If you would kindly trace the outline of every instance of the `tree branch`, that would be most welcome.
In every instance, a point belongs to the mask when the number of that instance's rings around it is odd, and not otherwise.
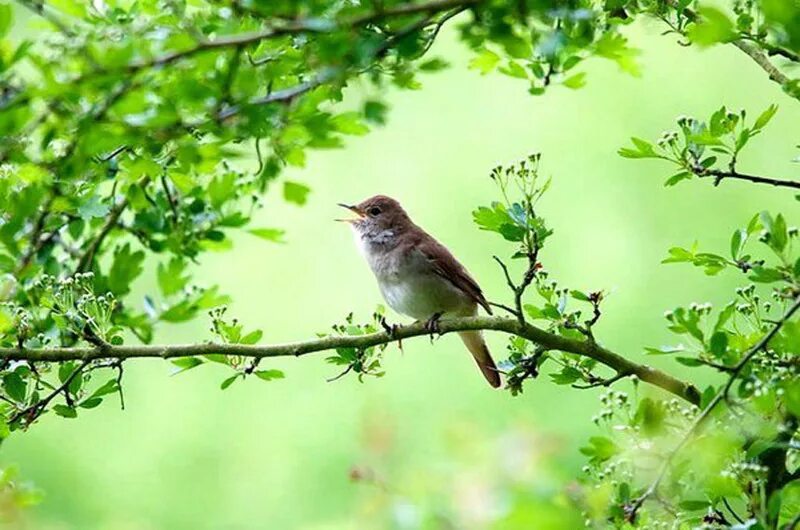
[[[695,173],[699,178],[708,177],[714,177],[714,186],[719,185],[723,179],[734,179],[746,181],[759,184],[766,184],[778,187],[784,187],[800,189],[800,181],[784,180],[775,179],[767,177],[740,173],[734,170],[730,171],[726,171],[717,169],[707,169],[700,167],[695,169]]]
[[[281,25],[263,30],[221,37],[211,40],[202,40],[189,48],[172,52],[143,61],[130,63],[117,68],[105,69],[80,76],[74,81],[78,83],[96,76],[123,71],[132,74],[144,69],[165,66],[185,58],[207,51],[230,48],[240,48],[269,39],[303,33],[327,33],[338,30],[360,27],[387,18],[413,15],[423,13],[433,13],[458,8],[464,8],[481,3],[485,0],[433,0],[425,3],[407,3],[384,9],[380,9],[350,18],[331,22],[330,26],[324,25],[317,19],[302,19],[286,21]]]
[[[743,37],[730,41],[731,43],[747,55],[754,61],[768,74],[770,79],[782,85],[791,81],[791,79],[778,69],[769,59],[768,55],[761,50],[758,46],[749,42]],[[700,16],[695,11],[685,6],[682,10],[684,15],[689,21],[696,22]],[[676,0],[667,0],[667,4],[674,8],[680,8],[677,4]],[[771,54],[773,52],[773,48],[768,48]],[[685,32],[680,33],[685,36]]]
[[[742,39],[732,40],[732,44],[750,57],[754,61],[768,74],[770,79],[784,86],[791,79],[778,69],[769,59],[767,55],[756,46]]]
[[[269,357],[298,356],[341,348],[367,348],[413,337],[428,336],[429,331],[423,322],[394,328],[391,333],[385,331],[355,336],[330,336],[303,342],[273,345],[216,344],[212,343],[173,345],[106,346],[101,347],[90,345],[84,346],[34,349],[18,348],[0,348],[0,359],[54,362],[73,360],[151,358],[173,358],[213,354],[234,355],[259,359]],[[699,403],[699,391],[693,386],[657,369],[636,363],[595,343],[563,337],[511,318],[484,316],[442,319],[439,324],[440,333],[474,330],[493,330],[522,337],[551,350],[558,350],[589,357],[621,373],[628,374],[667,391],[693,404]]]

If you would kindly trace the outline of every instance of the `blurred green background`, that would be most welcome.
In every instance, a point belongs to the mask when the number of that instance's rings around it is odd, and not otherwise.
[[[242,234],[230,252],[204,256],[197,278],[199,285],[216,283],[233,298],[229,314],[265,331],[265,341],[278,342],[311,338],[352,311],[364,321],[381,300],[372,275],[356,251],[347,228],[331,221],[341,213],[334,203],[357,201],[378,192],[399,198],[416,221],[449,246],[483,286],[490,300],[509,301],[509,293],[491,255],[512,252],[497,237],[474,228],[470,211],[496,198],[489,169],[542,151],[544,173],[555,179],[540,208],[556,232],[542,256],[546,268],[563,284],[579,289],[611,291],[596,333],[606,345],[639,359],[644,346],[670,342],[661,313],[677,304],[725,300],[739,277],[707,278],[698,270],[660,263],[668,247],[700,241],[703,248],[725,252],[732,231],[760,209],[780,209],[796,222],[797,204],[789,194],[729,181],[716,188],[697,180],[668,189],[661,186],[671,168],[656,161],[626,161],[615,153],[633,135],[654,139],[682,113],[705,118],[722,104],[757,114],[773,101],[782,105],[776,119],[745,153],[740,169],[786,178],[795,175],[800,109],[746,57],[731,46],[702,51],[679,47],[654,20],[628,29],[634,44],[642,49],[643,75],[634,79],[600,58],[585,64],[589,85],[577,91],[554,86],[544,97],[528,96],[524,82],[499,75],[482,76],[465,68],[470,56],[451,34],[444,34],[432,52],[451,60],[453,68],[424,78],[422,91],[389,93],[389,125],[350,141],[344,150],[311,153],[306,170],[288,170],[284,178],[306,183],[314,189],[305,208],[287,205],[274,185],[254,226],[285,227],[288,244],[276,245]],[[256,529],[313,529],[450,528],[443,523],[423,523],[425,513],[436,513],[464,528],[571,528],[580,520],[569,514],[565,498],[584,461],[577,448],[597,430],[590,420],[598,408],[598,392],[559,387],[542,376],[517,397],[489,389],[456,336],[446,336],[431,344],[426,340],[407,341],[403,355],[393,347],[387,353],[384,379],[325,381],[338,372],[319,355],[264,363],[285,370],[287,379],[268,383],[253,379],[220,391],[225,372],[211,365],[172,378],[170,365],[157,361],[132,361],[125,370],[126,408],[123,412],[111,402],[72,421],[49,415],[27,434],[11,436],[0,454],[1,465],[18,464],[22,474],[46,492],[45,500],[28,514],[26,528],[39,530]],[[161,328],[158,342],[203,341],[209,324],[202,318],[192,325]],[[137,289],[142,294],[154,291],[154,265]],[[488,336],[496,357],[503,358],[505,336]],[[348,91],[350,105],[370,95],[366,86]],[[648,359],[679,374],[682,367],[668,359]],[[508,510],[521,497],[524,512]]]

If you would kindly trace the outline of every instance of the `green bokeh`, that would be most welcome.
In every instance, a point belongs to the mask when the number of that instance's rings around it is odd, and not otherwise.
[[[544,172],[555,179],[541,207],[555,233],[542,257],[546,268],[566,286],[611,291],[596,333],[606,345],[639,359],[644,346],[668,341],[661,313],[681,303],[725,300],[739,278],[732,275],[710,280],[689,266],[659,265],[668,247],[700,241],[704,248],[725,251],[732,230],[760,209],[780,209],[796,222],[797,204],[786,192],[728,181],[716,188],[695,180],[672,188],[661,187],[671,168],[657,161],[626,161],[615,153],[633,135],[654,139],[681,114],[706,117],[721,104],[755,114],[774,101],[782,105],[777,117],[740,160],[742,169],[785,178],[793,175],[800,111],[758,67],[730,45],[701,52],[677,46],[671,37],[657,37],[662,28],[651,20],[630,29],[633,42],[642,48],[643,75],[639,79],[622,74],[612,63],[593,59],[587,66],[589,86],[577,91],[556,87],[540,98],[527,95],[524,82],[498,75],[482,77],[466,69],[468,54],[447,34],[434,50],[453,62],[453,68],[425,78],[422,91],[389,94],[392,109],[387,126],[350,141],[344,150],[311,153],[306,170],[288,170],[284,176],[314,188],[305,208],[285,204],[275,184],[253,226],[286,228],[288,244],[276,245],[243,234],[230,252],[204,256],[198,272],[199,284],[218,283],[234,300],[229,311],[251,328],[262,328],[269,343],[308,338],[352,312],[365,319],[381,300],[370,272],[356,251],[347,228],[331,221],[340,214],[334,203],[356,201],[378,192],[399,198],[416,221],[450,247],[482,285],[490,299],[508,300],[508,292],[491,255],[510,253],[497,236],[475,229],[470,211],[495,197],[489,169],[542,151]],[[455,486],[437,482],[453,476],[470,486],[504,465],[504,436],[523,441],[536,468],[522,488],[545,488],[557,496],[584,463],[577,449],[592,432],[598,392],[556,387],[543,376],[518,397],[489,389],[456,337],[447,336],[430,345],[427,340],[406,341],[404,354],[389,350],[385,378],[360,384],[354,377],[326,383],[336,372],[320,355],[268,363],[286,371],[287,379],[268,383],[254,379],[220,392],[224,370],[209,366],[172,378],[169,365],[156,361],[131,362],[125,371],[126,411],[109,403],[72,421],[49,416],[27,434],[14,436],[3,446],[2,464],[18,463],[24,476],[46,491],[46,500],[31,512],[28,528],[39,530],[256,529],[383,529],[393,510],[400,521],[405,498],[437,503],[434,491],[451,492]],[[194,325],[162,328],[158,342],[204,341],[209,335],[203,318]],[[374,470],[388,488],[352,483],[348,476],[352,466]],[[553,508],[531,503],[519,520],[553,521]],[[152,270],[136,288],[141,294],[154,291]],[[497,358],[503,357],[504,337],[488,337]],[[668,359],[649,359],[677,374],[685,370]],[[368,95],[353,88],[347,97],[352,104]],[[474,470],[464,476],[451,468]]]

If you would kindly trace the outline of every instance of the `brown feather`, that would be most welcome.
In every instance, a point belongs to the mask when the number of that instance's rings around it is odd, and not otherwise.
[[[419,233],[415,242],[416,248],[424,254],[430,261],[435,273],[447,280],[483,307],[489,315],[493,314],[491,308],[484,296],[480,287],[464,267],[452,254],[449,250],[420,228],[416,227]]]

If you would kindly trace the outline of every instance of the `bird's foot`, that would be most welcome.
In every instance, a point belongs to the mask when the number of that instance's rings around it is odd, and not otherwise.
[[[424,327],[428,332],[432,343],[434,339],[434,335],[441,335],[440,322],[442,316],[442,312],[437,312],[432,315],[431,318],[424,322]]]
[[[393,339],[397,340],[401,353],[403,352],[402,339],[398,337],[398,332],[401,327],[397,324],[389,324],[386,319],[385,316],[381,316],[379,322],[388,335]]]

